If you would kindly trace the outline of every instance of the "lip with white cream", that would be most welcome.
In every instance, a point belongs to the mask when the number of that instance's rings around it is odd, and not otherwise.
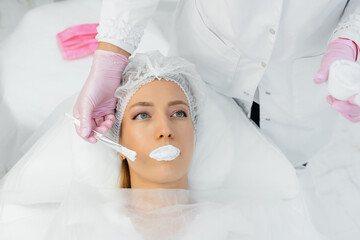
[[[158,148],[154,150],[149,154],[150,158],[154,159],[158,161],[171,161],[178,157],[180,154],[180,149],[179,149],[176,147],[171,145],[167,145]]]

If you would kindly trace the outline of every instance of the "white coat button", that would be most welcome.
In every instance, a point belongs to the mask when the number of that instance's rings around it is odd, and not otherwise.
[[[272,29],[269,29],[270,34],[274,35],[276,32],[275,30],[271,28]]]
[[[266,121],[270,121],[270,118],[265,118]]]
[[[267,91],[266,90],[265,94],[270,95],[271,95],[271,93]]]
[[[268,65],[264,62],[261,62],[261,66],[264,68]]]

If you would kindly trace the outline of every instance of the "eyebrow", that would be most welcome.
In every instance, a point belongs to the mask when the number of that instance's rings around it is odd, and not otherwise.
[[[189,107],[187,103],[181,100],[175,100],[177,101],[172,101],[168,103],[168,106],[179,105],[179,104],[186,105],[188,107]]]
[[[154,104],[150,102],[138,102],[134,104],[130,107],[130,109],[136,106],[154,106]]]
[[[155,105],[151,102],[138,102],[136,103],[132,105],[131,105],[130,109],[136,106],[153,106]],[[168,103],[168,106],[179,105],[179,104],[186,105],[188,107],[189,107],[187,103],[181,100],[174,100],[176,101],[172,101]]]

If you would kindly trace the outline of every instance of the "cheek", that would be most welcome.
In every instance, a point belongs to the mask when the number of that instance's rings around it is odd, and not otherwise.
[[[177,135],[181,145],[182,149],[186,155],[187,158],[191,158],[193,153],[194,139],[194,131],[192,123],[191,123],[189,124],[188,124],[179,129]]]
[[[143,159],[147,159],[148,154],[151,150],[151,139],[153,139],[153,130],[144,124],[128,122],[124,122],[122,128],[123,130],[120,137],[120,144],[136,152],[136,158],[138,161],[133,162],[129,161],[130,165],[136,164],[137,166]]]
[[[130,122],[124,122],[122,126],[122,131],[120,137],[120,143],[126,146],[134,148],[136,146],[138,146],[144,143],[145,140],[149,138],[148,134],[145,128],[138,124],[134,124]]]
[[[140,129],[134,128],[133,127],[132,131],[128,132],[126,136],[125,137],[126,141],[130,146],[134,147],[143,145],[149,138],[148,134],[146,133],[147,132]]]
[[[194,138],[194,130],[193,125],[191,121],[189,121],[178,129],[179,135],[181,139],[186,141],[189,142],[193,142]]]

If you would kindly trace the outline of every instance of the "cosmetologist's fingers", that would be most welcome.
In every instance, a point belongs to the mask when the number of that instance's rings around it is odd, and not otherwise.
[[[321,67],[319,71],[316,74],[314,78],[314,82],[317,84],[321,84],[327,81],[328,80],[329,72],[329,68],[325,67]]]

